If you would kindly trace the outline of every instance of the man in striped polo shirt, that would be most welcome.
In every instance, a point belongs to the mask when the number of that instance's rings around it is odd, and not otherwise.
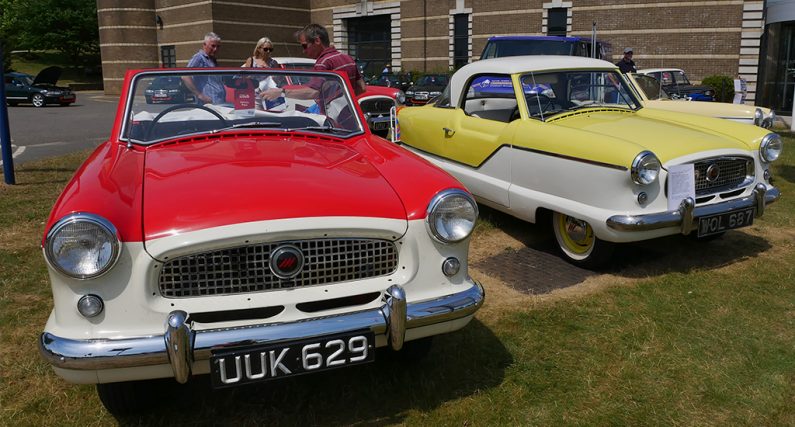
[[[313,70],[324,71],[342,71],[347,75],[357,96],[366,91],[366,84],[352,57],[339,51],[330,44],[328,32],[323,26],[316,24],[309,24],[303,29],[296,33],[297,40],[301,45],[306,56],[316,60]],[[263,98],[270,100],[282,96],[299,99],[315,99],[319,97],[320,86],[327,79],[319,78],[313,78],[303,87],[284,90],[278,89],[271,89],[261,94]]]

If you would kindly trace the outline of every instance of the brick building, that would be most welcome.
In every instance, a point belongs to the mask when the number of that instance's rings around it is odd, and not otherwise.
[[[312,21],[328,27],[334,45],[359,59],[369,72],[377,72],[388,62],[395,71],[445,71],[478,58],[488,37],[494,35],[559,35],[590,36],[595,22],[598,38],[612,46],[609,57],[617,62],[625,46],[633,46],[636,64],[641,68],[662,67],[683,68],[695,82],[715,73],[748,80],[749,102],[756,100],[761,65],[772,82],[764,82],[767,88],[788,87],[789,79],[775,74],[780,61],[760,61],[760,51],[766,32],[765,20],[766,2],[758,0],[725,0],[703,1],[666,0],[386,0],[295,0],[289,3],[277,0],[97,0],[105,92],[118,93],[125,69],[131,68],[184,65],[199,48],[204,34],[212,30],[223,37],[219,58],[220,66],[237,66],[250,55],[257,39],[265,35],[274,41],[274,56],[302,56],[302,51],[293,38],[293,33]],[[772,4],[795,10],[795,0],[766,0]],[[792,34],[791,23],[778,23],[777,34]],[[772,50],[784,49],[777,44],[767,47],[768,58]],[[779,101],[775,108],[787,107],[785,99]],[[773,104],[776,96],[765,96]]]

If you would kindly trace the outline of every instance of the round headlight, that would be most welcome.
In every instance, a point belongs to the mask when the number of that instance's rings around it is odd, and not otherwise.
[[[69,215],[61,219],[52,228],[45,239],[45,253],[47,260],[51,266],[60,272],[70,277],[78,279],[88,279],[100,276],[112,268],[118,259],[121,246],[117,231],[113,225],[105,219],[96,215],[83,213]]]
[[[760,147],[760,156],[762,160],[769,163],[778,159],[783,149],[783,145],[779,135],[775,133],[768,133],[762,140]]]
[[[754,124],[758,126],[761,126],[764,115],[763,111],[759,108],[756,108],[754,114]]]
[[[644,151],[637,155],[635,159],[633,160],[631,168],[631,177],[634,182],[641,185],[648,185],[653,183],[657,180],[661,166],[659,159],[651,151]]]
[[[478,213],[477,204],[468,192],[458,189],[448,189],[437,194],[430,202],[427,212],[427,223],[430,234],[438,241],[444,243],[453,243],[461,241],[467,238],[474,228]]]
[[[776,116],[775,112],[771,110],[765,117],[762,121],[762,127],[768,129],[772,128],[774,123],[775,123],[776,117]]]
[[[396,97],[396,101],[397,100],[399,104],[405,104],[405,100],[406,100],[405,94],[402,90],[398,90]]]

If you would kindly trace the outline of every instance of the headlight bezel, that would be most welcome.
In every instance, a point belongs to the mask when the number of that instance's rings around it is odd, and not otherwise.
[[[80,212],[67,215],[58,220],[51,228],[46,236],[44,244],[45,259],[48,265],[60,273],[68,277],[78,280],[89,280],[98,278],[106,274],[116,265],[121,253],[121,240],[117,229],[110,221],[98,215],[84,212]],[[80,222],[87,223],[99,227],[102,231],[108,235],[111,246],[111,253],[106,264],[95,272],[88,274],[81,274],[70,271],[58,263],[53,250],[53,243],[58,234],[68,226],[73,225]]]
[[[783,144],[781,139],[779,135],[775,133],[771,132],[764,136],[760,144],[759,149],[759,155],[761,160],[766,163],[770,163],[774,162],[779,159],[782,153],[783,149]],[[769,156],[767,154],[771,144],[776,144],[778,147],[777,153],[772,158]]]
[[[775,111],[771,110],[770,111],[762,120],[761,127],[768,129],[772,128],[774,123],[775,123],[776,117]]]
[[[763,122],[764,116],[764,114],[761,108],[755,108],[753,121],[754,125],[759,126],[761,127]]]
[[[636,184],[645,186],[650,185],[658,181],[662,164],[658,157],[652,151],[645,150],[638,154],[633,160],[630,172],[632,181]],[[656,162],[656,170],[653,178],[649,179],[642,172],[642,167],[646,167],[648,164],[647,160],[653,160]]]
[[[405,104],[406,99],[406,95],[405,94],[402,90],[398,90],[398,91],[395,98],[399,105]]]
[[[475,227],[479,213],[477,204],[472,195],[466,191],[456,188],[450,188],[439,192],[432,198],[427,207],[425,221],[428,234],[436,241],[443,244],[451,244],[460,243],[470,237]],[[436,209],[442,206],[447,201],[455,198],[463,198],[471,205],[474,215],[470,229],[462,236],[455,238],[450,238],[446,237],[437,229],[434,219]]]

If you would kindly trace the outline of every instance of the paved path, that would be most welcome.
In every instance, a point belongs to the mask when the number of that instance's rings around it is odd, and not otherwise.
[[[100,91],[77,92],[77,102],[69,107],[50,106],[36,108],[31,105],[21,105],[8,108],[13,157],[15,164],[56,156],[95,147],[108,138],[112,126],[119,97],[106,96]]]

